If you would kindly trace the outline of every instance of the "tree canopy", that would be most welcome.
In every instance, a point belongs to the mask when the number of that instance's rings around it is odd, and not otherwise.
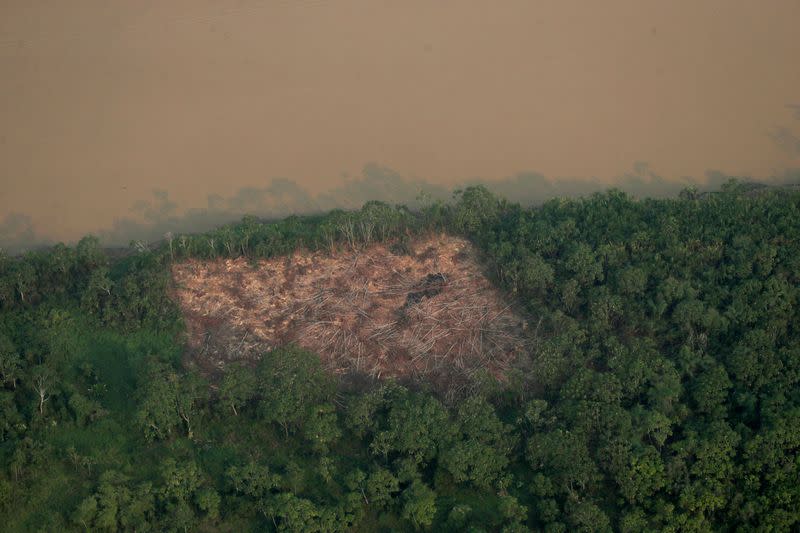
[[[688,191],[671,200],[634,199],[616,189],[579,199],[556,199],[537,207],[522,207],[477,186],[458,191],[451,202],[427,203],[418,211],[373,201],[358,210],[264,222],[253,217],[200,234],[174,235],[152,246],[134,242],[129,253],[110,258],[95,237],[14,257],[0,253],[0,519],[8,531],[797,531],[800,525],[800,193],[780,190],[753,192],[732,181],[719,192]],[[183,322],[170,294],[172,261],[276,257],[300,248],[355,251],[385,241],[402,254],[413,236],[441,230],[465,236],[479,248],[494,283],[524,312],[529,351],[503,376],[481,375],[459,395],[441,396],[433,385],[419,381],[381,382],[329,375],[317,355],[293,345],[277,346],[250,363],[208,370],[184,358]]]

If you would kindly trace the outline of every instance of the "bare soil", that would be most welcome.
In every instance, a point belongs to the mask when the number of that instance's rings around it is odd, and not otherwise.
[[[216,373],[233,361],[254,362],[265,352],[290,341],[319,354],[325,367],[336,374],[359,373],[377,378],[428,378],[445,375],[467,378],[482,368],[499,379],[524,349],[524,320],[512,310],[510,302],[486,279],[472,244],[458,237],[436,235],[411,242],[406,256],[393,253],[390,245],[378,244],[356,251],[317,252],[299,251],[289,256],[253,262],[241,258],[212,261],[194,260],[174,264],[175,296],[182,309],[187,324],[189,360],[208,373]]]

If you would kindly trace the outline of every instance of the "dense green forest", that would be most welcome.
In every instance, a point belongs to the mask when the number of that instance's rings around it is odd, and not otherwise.
[[[133,242],[129,253],[111,258],[93,237],[16,257],[0,255],[0,524],[3,531],[549,531],[798,531],[800,524],[800,193],[775,190],[753,192],[734,180],[717,193],[701,195],[690,189],[671,200],[636,200],[616,190],[582,199],[553,201],[526,209],[474,186],[457,192],[451,202],[429,202],[418,211],[371,201],[360,210],[266,222],[252,217],[201,235],[171,235],[156,246]],[[338,382],[322,370],[317,356],[290,345],[264,355],[256,369],[233,366],[213,382],[182,367],[183,328],[179,311],[169,296],[171,262],[186,258],[273,257],[296,250],[362,246],[378,239],[402,245],[415,235],[443,231],[465,236],[479,248],[492,280],[526,310],[539,341],[502,384],[486,378],[468,396],[450,404],[424,383]]]

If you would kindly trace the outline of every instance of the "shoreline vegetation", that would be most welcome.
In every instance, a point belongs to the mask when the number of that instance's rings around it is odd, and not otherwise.
[[[207,205],[181,208],[166,190],[152,190],[152,197],[139,200],[131,206],[129,215],[122,214],[107,226],[88,233],[96,236],[111,259],[132,252],[131,242],[141,242],[152,248],[161,245],[167,233],[183,235],[208,233],[222,226],[235,224],[248,214],[263,223],[276,223],[290,216],[321,216],[336,210],[356,211],[370,201],[383,201],[406,206],[415,212],[437,201],[448,202],[453,190],[483,185],[497,197],[512,199],[523,208],[537,208],[548,201],[586,197],[612,188],[623,191],[633,199],[668,199],[677,197],[682,190],[693,190],[702,198],[712,194],[732,179],[737,179],[740,188],[751,194],[780,191],[789,192],[800,188],[800,169],[789,169],[781,173],[755,180],[748,177],[738,177],[711,170],[706,172],[704,181],[690,178],[669,179],[652,172],[646,163],[638,162],[630,172],[618,177],[613,183],[606,184],[584,178],[549,178],[537,173],[525,172],[494,181],[468,180],[451,188],[419,179],[405,177],[390,169],[375,164],[365,165],[361,176],[340,187],[314,195],[295,182],[284,179],[274,179],[261,187],[246,187],[230,193],[227,197],[212,195],[207,198]],[[21,255],[28,251],[44,251],[56,245],[58,241],[48,237],[46,228],[39,230],[34,220],[22,213],[9,213],[0,222],[0,247],[10,255]],[[77,239],[67,244],[74,247]]]
[[[94,236],[13,257],[0,252],[0,522],[7,531],[547,531],[795,531],[800,524],[800,192],[795,188],[765,188],[731,180],[711,194],[685,188],[675,199],[636,199],[615,189],[578,199],[554,199],[534,208],[523,207],[476,185],[455,192],[451,201],[429,199],[414,209],[372,201],[360,209],[266,221],[252,216],[199,234],[169,234],[157,243],[132,242],[128,250],[109,253]],[[241,271],[284,259],[301,250],[327,257],[345,253],[356,256],[377,245],[416,258],[415,242],[438,234],[468,241],[493,289],[518,310],[525,331],[536,336],[498,379],[491,371],[475,371],[455,400],[423,375],[389,379],[326,371],[325,359],[291,339],[212,376],[188,365],[189,325],[176,299],[175,265],[235,261]],[[447,274],[426,264],[397,298],[405,309],[446,296]],[[342,298],[328,311],[347,313]]]

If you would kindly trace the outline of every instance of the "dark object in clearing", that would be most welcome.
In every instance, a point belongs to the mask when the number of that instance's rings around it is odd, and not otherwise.
[[[415,291],[409,292],[404,307],[405,308],[418,303],[424,298],[430,298],[439,294],[447,281],[445,275],[441,273],[434,274],[429,274],[414,287]]]

